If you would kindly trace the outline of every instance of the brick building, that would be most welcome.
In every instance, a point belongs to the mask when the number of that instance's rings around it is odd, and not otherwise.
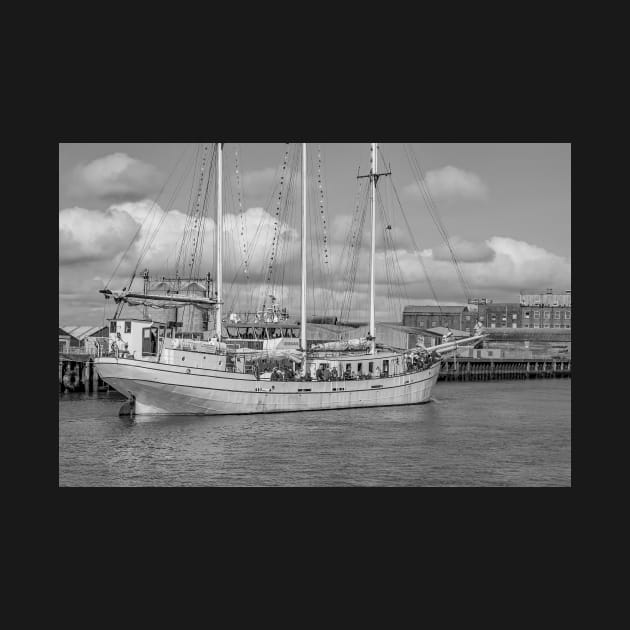
[[[460,330],[470,333],[472,332],[477,321],[477,312],[471,309],[467,306],[430,306],[408,305],[403,310],[403,325],[424,329],[429,329],[442,327]]]
[[[479,319],[485,328],[571,328],[571,292],[555,293],[550,289],[543,293],[527,293],[521,292],[519,302],[507,302],[479,304]]]
[[[485,328],[522,328],[521,305],[517,302],[494,302],[492,303],[479,305],[479,320]]]
[[[543,293],[529,293],[521,292],[519,305],[521,312],[522,327],[527,328],[571,328],[572,317],[571,312],[571,290],[560,293],[554,293],[552,289],[548,289]]]

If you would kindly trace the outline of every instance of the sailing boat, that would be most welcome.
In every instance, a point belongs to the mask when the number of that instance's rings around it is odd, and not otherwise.
[[[134,345],[144,344],[154,328],[146,320],[112,319],[110,334],[121,339],[120,331],[123,323],[132,347],[125,353],[96,357],[95,367],[99,376],[112,387],[127,397],[134,415],[191,415],[253,414],[418,404],[428,402],[439,375],[442,353],[483,338],[477,336],[432,347],[430,352],[421,347],[412,350],[377,348],[375,318],[376,187],[379,178],[377,145],[373,142],[370,174],[371,205],[370,301],[369,334],[365,339],[315,345],[307,348],[306,310],[307,152],[306,143],[302,144],[301,282],[301,310],[299,323],[284,320],[274,304],[254,322],[229,322],[235,328],[243,327],[258,331],[255,337],[264,340],[257,345],[237,335],[243,342],[223,338],[222,234],[223,230],[222,175],[223,144],[217,143],[216,285],[214,295],[209,290],[205,297],[142,294],[129,291],[101,291],[121,304],[141,304],[149,300],[162,300],[172,306],[191,304],[215,311],[215,335],[207,342],[158,335],[156,352],[136,352]],[[270,359],[289,361],[293,365],[295,376],[289,380],[279,380],[268,369]]]

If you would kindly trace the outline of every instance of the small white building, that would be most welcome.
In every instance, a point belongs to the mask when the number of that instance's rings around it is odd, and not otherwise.
[[[156,323],[151,320],[128,318],[113,320],[109,320],[109,339],[110,345],[109,352],[126,352],[132,358],[139,359],[145,356],[156,356],[158,349],[158,332],[160,328],[164,328],[164,324]]]

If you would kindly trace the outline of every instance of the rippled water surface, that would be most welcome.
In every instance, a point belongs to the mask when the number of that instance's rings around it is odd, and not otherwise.
[[[59,395],[59,486],[277,486],[281,485],[300,486],[420,486],[571,485],[571,379],[458,383],[439,382],[435,387],[432,402],[416,406],[244,416],[201,417],[154,417],[137,422],[117,416],[123,399],[115,393]]]

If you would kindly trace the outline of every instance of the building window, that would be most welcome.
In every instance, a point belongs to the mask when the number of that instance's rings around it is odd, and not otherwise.
[[[540,311],[536,310],[534,312],[534,318],[536,319],[540,319]]]
[[[544,328],[550,328],[550,324],[544,324]]]
[[[465,317],[465,321],[468,322],[469,322],[471,318],[470,315],[466,315]]]
[[[539,324],[535,324],[534,323],[533,328],[537,329],[541,327],[540,326]]]
[[[560,311],[554,311],[554,319],[560,319]]]
[[[116,323],[115,321],[111,321],[110,324],[110,333],[115,333],[116,331]]]
[[[124,328],[125,333],[131,333],[131,321],[125,321],[125,330]]]
[[[551,312],[549,310],[545,310],[544,313],[544,319],[550,319]]]
[[[470,328],[468,327],[464,329],[466,330],[465,331],[469,333],[470,333]]]
[[[372,373],[373,373],[374,369],[374,364],[373,362],[369,362],[369,372]]]
[[[418,321],[418,326],[422,328],[425,326],[425,320],[423,319]]]
[[[502,318],[502,322],[503,321],[505,322],[507,318],[506,316],[502,316],[501,320]]]
[[[571,312],[569,311],[565,311],[564,314],[564,319],[567,320],[571,319]]]
[[[491,328],[496,328],[496,324],[495,323],[491,323]]]
[[[512,323],[512,328],[517,328],[517,323]]]
[[[513,313],[512,316],[512,320],[515,321],[517,320],[517,314]]]
[[[527,310],[525,311],[524,312],[524,318],[529,318],[530,316],[530,312],[531,311]]]
[[[432,321],[432,327],[436,327],[438,324],[438,322],[436,321]]]
[[[567,328],[571,328],[571,325],[570,324],[566,324],[565,327]]]

